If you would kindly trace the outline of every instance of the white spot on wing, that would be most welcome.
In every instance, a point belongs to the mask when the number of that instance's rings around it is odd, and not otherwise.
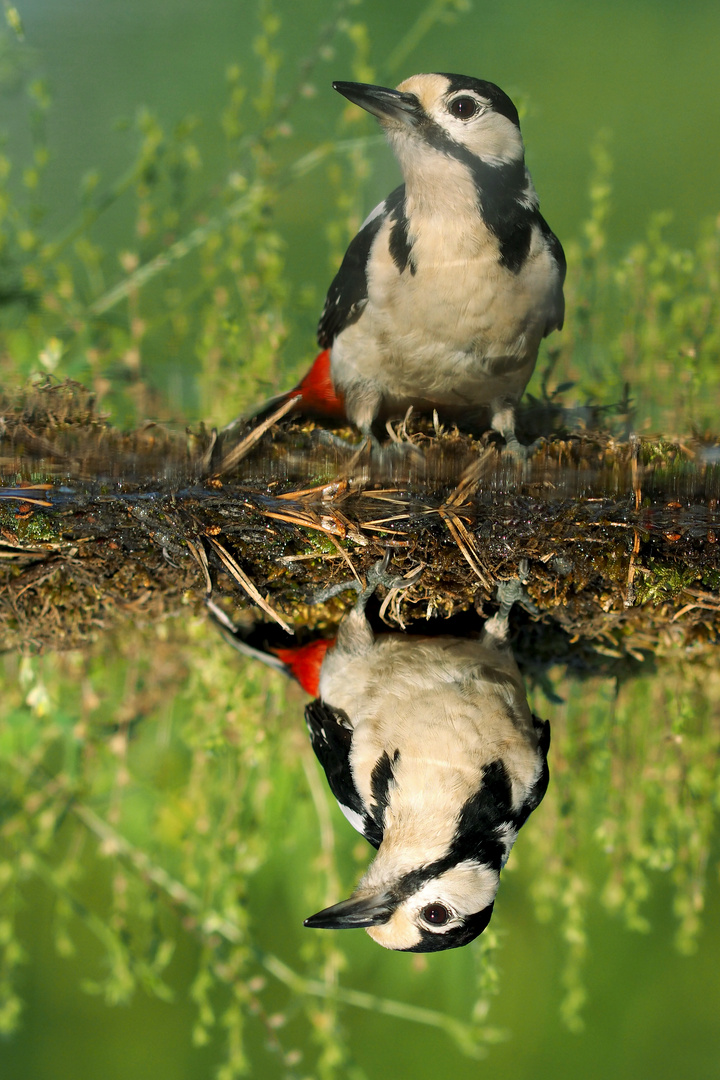
[[[370,213],[363,222],[360,228],[361,232],[367,225],[378,217],[386,213],[386,200],[384,200],[376,206]]]
[[[364,835],[364,817],[350,808],[347,807],[338,801],[338,805],[340,809],[345,817],[355,830]]]
[[[503,829],[503,834],[501,838],[505,846],[505,852],[502,858],[501,865],[501,869],[504,868],[508,860],[510,852],[517,837],[517,830],[513,828],[510,824],[506,824]]]

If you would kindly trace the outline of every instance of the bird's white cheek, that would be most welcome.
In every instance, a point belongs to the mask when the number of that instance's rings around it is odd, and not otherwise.
[[[375,942],[385,948],[393,950],[405,950],[413,947],[420,943],[421,937],[419,930],[401,910],[395,912],[391,919],[385,924],[368,927],[366,932]]]
[[[472,152],[486,161],[497,164],[505,164],[520,160],[524,153],[524,144],[518,128],[504,116],[491,112],[484,115],[475,128],[469,130],[463,141]]]

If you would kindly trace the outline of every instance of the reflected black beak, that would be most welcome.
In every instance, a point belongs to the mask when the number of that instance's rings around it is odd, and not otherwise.
[[[351,101],[382,120],[397,120],[412,126],[417,123],[422,115],[422,108],[416,95],[373,85],[348,82],[333,82],[333,88]]]
[[[385,923],[391,916],[395,907],[388,893],[363,897],[353,897],[327,908],[303,921],[305,926],[310,928],[337,929],[361,928]]]

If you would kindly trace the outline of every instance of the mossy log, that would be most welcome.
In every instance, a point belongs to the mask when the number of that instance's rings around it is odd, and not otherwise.
[[[600,428],[554,434],[522,465],[507,456],[489,434],[478,438],[421,421],[389,429],[393,440],[385,451],[330,445],[315,424],[283,420],[262,431],[240,423],[225,432],[176,430],[149,423],[128,434],[114,429],[95,407],[91,394],[74,383],[45,383],[2,403],[0,442],[0,642],[3,649],[70,648],[92,641],[105,629],[199,611],[210,591],[236,621],[275,623],[300,636],[336,625],[344,609],[343,598],[313,604],[317,590],[365,572],[390,547],[398,575],[424,569],[415,585],[382,598],[380,618],[394,626],[491,611],[496,580],[513,577],[524,558],[530,563],[528,590],[539,614],[520,614],[515,653],[528,663],[567,662],[594,671],[679,650],[702,656],[716,643],[720,626],[720,468],[713,445],[696,440],[618,439]]]

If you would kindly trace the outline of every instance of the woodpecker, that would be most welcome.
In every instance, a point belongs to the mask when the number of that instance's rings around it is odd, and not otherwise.
[[[438,951],[467,944],[485,929],[491,917],[500,874],[519,830],[545,794],[549,778],[547,762],[550,728],[530,712],[521,677],[508,644],[508,616],[513,603],[521,594],[516,580],[499,587],[500,610],[485,623],[478,641],[448,636],[425,638],[399,634],[374,635],[365,614],[368,589],[340,625],[336,641],[326,653],[320,669],[319,697],[305,709],[312,745],[343,813],[378,851],[351,897],[305,920],[307,927],[337,929],[365,927],[373,940],[389,949],[420,952]]]
[[[563,326],[565,259],[562,246],[538,210],[538,198],[525,162],[517,108],[496,84],[466,76],[436,73],[414,75],[394,89],[349,82],[333,82],[334,90],[377,117],[401,166],[404,182],[373,210],[350,245],[330,287],[317,331],[322,351],[304,379],[292,392],[301,410],[335,419],[344,416],[368,436],[379,423],[414,406],[474,425],[489,406],[492,426],[515,452],[524,453],[515,435],[515,410],[534,368],[541,339]]]
[[[387,577],[385,563],[377,565],[353,609],[342,619],[336,639],[294,649],[275,650],[274,664],[293,674],[315,698],[305,712],[312,745],[343,814],[378,852],[351,897],[306,919],[309,928],[343,929],[364,927],[373,940],[389,949],[422,952],[454,948],[472,941],[489,923],[502,869],[521,826],[543,798],[548,782],[549,724],[532,715],[508,641],[508,616],[513,603],[522,594],[517,581],[499,586],[500,607],[475,641],[448,635],[430,638],[394,633],[375,635],[365,614],[366,603],[379,582],[393,588],[409,582]]]

